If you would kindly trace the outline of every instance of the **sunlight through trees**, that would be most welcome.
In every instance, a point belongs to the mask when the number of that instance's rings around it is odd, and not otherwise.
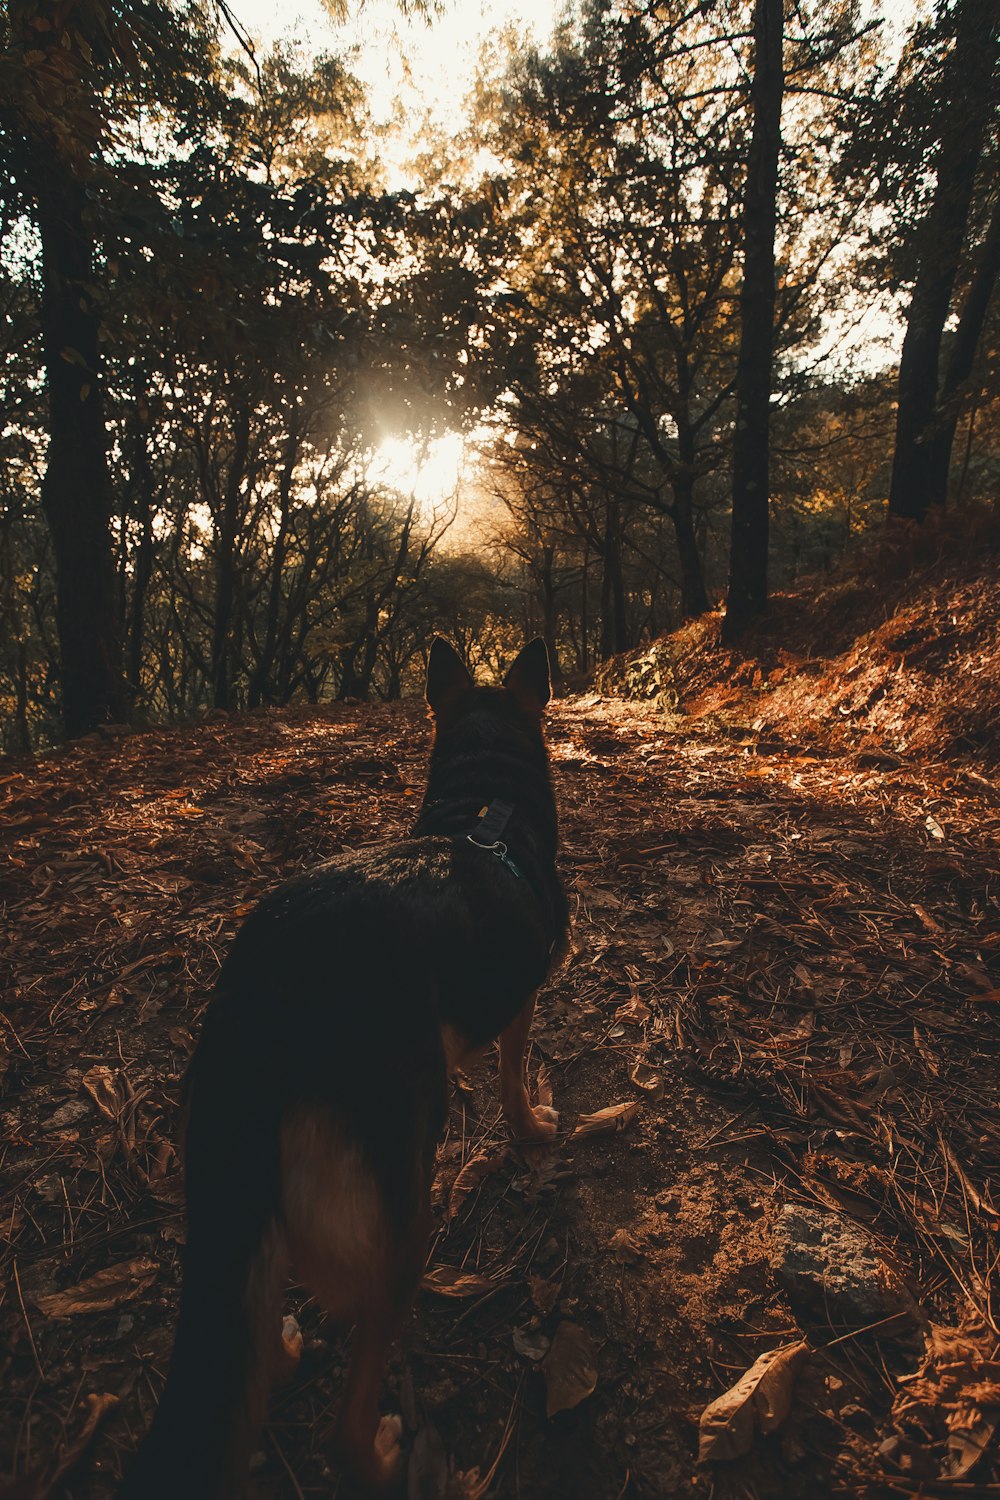
[[[5,11],[1,65],[3,360],[0,690],[8,748],[23,748],[111,721],[184,717],[202,708],[403,692],[417,684],[431,630],[450,619],[498,661],[527,630],[543,632],[560,677],[580,681],[595,663],[715,607],[729,582],[730,634],[765,607],[768,591],[833,562],[884,512],[921,517],[930,505],[977,504],[995,492],[997,431],[997,19],[983,0],[943,0],[924,21],[818,0],[778,17],[783,98],[770,91],[768,173],[753,154],[762,43],[745,6],[645,7],[595,0],[530,26],[429,10],[401,23],[390,5],[313,30],[307,44],[249,40],[263,16],[160,2],[153,9],[19,0]],[[393,106],[382,87],[408,46],[426,110],[420,121]],[[901,329],[906,322],[886,356],[870,331]],[[370,24],[377,48],[349,51]]]

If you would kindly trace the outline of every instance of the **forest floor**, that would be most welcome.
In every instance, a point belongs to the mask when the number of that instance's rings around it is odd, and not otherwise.
[[[997,1205],[990,1192],[1000,1170],[1000,924],[996,921],[1000,795],[981,766],[761,734],[737,722],[678,722],[648,706],[586,696],[555,705],[548,732],[562,813],[562,863],[574,919],[574,951],[540,1000],[529,1071],[562,1114],[556,1145],[526,1155],[508,1146],[489,1065],[458,1083],[441,1156],[431,1268],[411,1326],[386,1375],[385,1406],[403,1411],[411,1445],[409,1500],[488,1494],[501,1500],[1000,1495]],[[177,1086],[220,960],[242,914],[278,879],[347,848],[401,834],[419,801],[430,731],[420,705],[273,712],[81,743],[29,762],[0,762],[7,853],[0,892],[8,918],[3,1038],[0,1388],[0,1494],[108,1498],[152,1412],[168,1354],[184,1237],[175,1141]],[[278,1394],[253,1468],[262,1497],[342,1496],[322,1457],[343,1370],[343,1342],[294,1288],[288,1295],[306,1342],[298,1376]],[[699,1463],[700,1414],[764,1354],[786,1351],[705,1429]]]

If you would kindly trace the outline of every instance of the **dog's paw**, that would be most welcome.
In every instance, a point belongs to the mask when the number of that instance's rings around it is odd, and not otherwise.
[[[388,1489],[400,1483],[403,1475],[402,1420],[398,1415],[388,1415],[381,1418],[374,1440],[374,1461],[371,1479],[374,1488]]]
[[[297,1371],[303,1352],[303,1338],[296,1319],[290,1315],[283,1319],[279,1341],[277,1346],[273,1379],[278,1383],[290,1381]]]
[[[403,1426],[400,1416],[388,1415],[380,1418],[373,1439],[345,1425],[339,1425],[331,1449],[331,1456],[337,1466],[347,1477],[349,1494],[354,1497],[358,1488],[366,1495],[396,1493],[402,1485],[405,1472],[405,1464],[402,1443]]]
[[[559,1116],[558,1111],[547,1105],[537,1105],[528,1109],[523,1117],[516,1122],[515,1133],[520,1140],[531,1142],[546,1142],[554,1138],[557,1132]]]

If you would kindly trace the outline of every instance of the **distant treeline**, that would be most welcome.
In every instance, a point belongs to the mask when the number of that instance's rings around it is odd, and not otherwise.
[[[410,192],[388,192],[363,89],[340,59],[278,47],[262,58],[234,43],[230,11],[156,0],[8,0],[0,25],[0,292],[3,308],[0,444],[0,706],[3,749],[15,752],[112,723],[334,697],[395,696],[412,688],[437,630],[494,668],[529,631],[545,634],[560,676],[581,679],[599,661],[726,599],[731,638],[766,607],[768,587],[833,564],[856,534],[887,513],[918,522],[931,508],[995,500],[1000,472],[1000,9],[993,0],[944,0],[901,36],[888,0],[863,17],[849,0],[711,0],[698,6],[585,0],[542,50],[504,36],[484,59],[466,132],[426,139]],[[459,431],[478,447],[478,478],[457,527],[453,494],[427,505],[387,485],[373,457],[387,435],[425,442]]]

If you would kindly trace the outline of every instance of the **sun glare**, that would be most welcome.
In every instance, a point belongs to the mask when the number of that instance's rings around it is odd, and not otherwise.
[[[461,434],[450,432],[429,440],[394,436],[385,439],[376,451],[369,469],[370,478],[393,489],[425,506],[430,506],[453,496],[462,479],[465,459],[465,440]]]
[[[322,0],[292,0],[286,7],[276,7],[273,0],[241,0],[233,7],[241,25],[265,47],[281,36],[293,37],[313,54],[326,48],[342,54],[366,88],[373,121],[380,132],[380,154],[389,191],[418,187],[420,179],[411,159],[422,148],[426,124],[456,134],[466,126],[481,47],[508,26],[521,36],[542,42],[556,25],[558,0],[445,0],[427,13],[406,14],[396,0],[373,0],[348,6],[349,14],[340,24],[333,21]]]

